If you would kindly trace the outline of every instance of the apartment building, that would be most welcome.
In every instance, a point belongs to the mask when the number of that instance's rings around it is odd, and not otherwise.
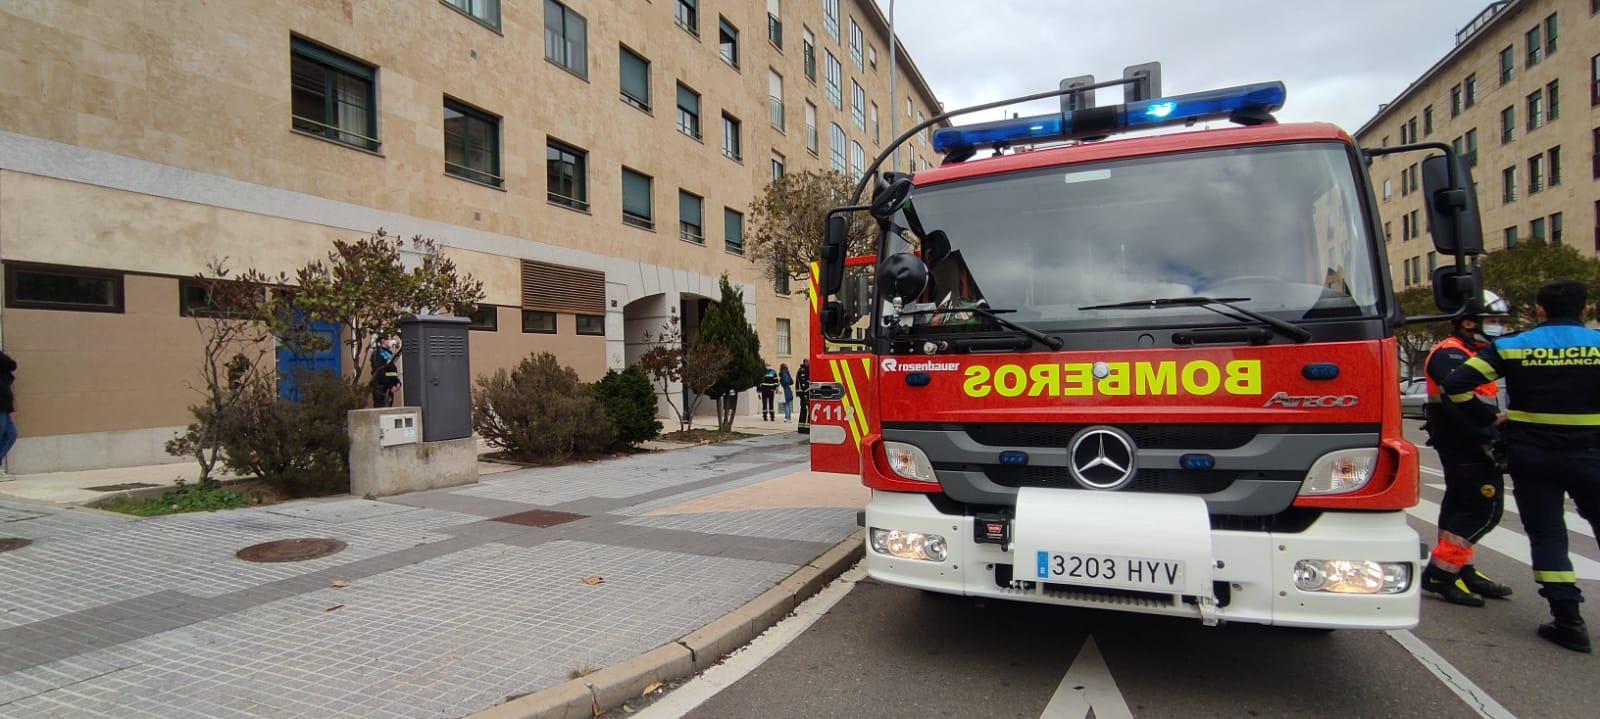
[[[1491,3],[1456,33],[1455,47],[1363,126],[1356,135],[1365,147],[1430,141],[1448,143],[1464,155],[1475,181],[1487,250],[1502,249],[1533,238],[1572,245],[1589,255],[1600,249],[1600,63],[1600,0],[1502,0]],[[1375,158],[1370,170],[1379,199],[1395,288],[1426,284],[1440,259],[1432,249],[1421,192],[1420,159],[1412,154]]]
[[[325,256],[334,238],[355,239],[375,231],[432,237],[462,270],[484,281],[488,299],[472,319],[470,350],[474,375],[510,366],[532,352],[551,352],[589,381],[638,357],[644,335],[676,314],[691,334],[725,271],[740,286],[769,362],[795,365],[807,352],[806,303],[743,256],[750,199],[779,172],[830,168],[859,175],[898,130],[938,113],[939,103],[902,47],[890,57],[889,24],[872,0],[370,0],[355,2],[152,0],[61,0],[0,5],[0,229],[4,282],[0,343],[20,365],[15,386],[20,439],[6,465],[21,473],[170,461],[161,445],[188,421],[200,343],[191,314],[204,303],[204,291],[189,280],[215,258],[276,273]],[[925,167],[935,158],[926,132],[907,148],[899,167]]]

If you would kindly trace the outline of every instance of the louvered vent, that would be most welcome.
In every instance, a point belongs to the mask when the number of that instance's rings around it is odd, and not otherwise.
[[[605,314],[604,272],[588,270],[524,260],[522,264],[522,309],[582,314]]]
[[[458,336],[438,335],[427,336],[428,356],[437,357],[462,357],[466,355],[466,338]]]

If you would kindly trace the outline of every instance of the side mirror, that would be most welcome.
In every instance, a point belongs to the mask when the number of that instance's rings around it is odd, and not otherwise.
[[[827,301],[819,308],[818,319],[820,332],[825,338],[837,339],[844,329],[844,313],[841,303],[834,301]]]
[[[887,187],[882,187],[873,197],[869,211],[872,217],[878,220],[887,220],[900,210],[905,201],[910,195],[912,188],[912,182],[903,175],[896,177],[890,181]]]
[[[848,219],[843,213],[830,215],[827,220],[826,236],[820,249],[819,258],[820,271],[819,275],[820,292],[824,297],[837,294],[842,287],[845,262],[848,244]]]
[[[897,298],[907,301],[914,301],[922,295],[927,287],[929,272],[922,259],[908,251],[887,256],[879,265],[877,283],[882,292],[880,297]]]
[[[1481,270],[1476,266],[1469,266],[1463,272],[1454,265],[1445,265],[1436,268],[1431,275],[1432,287],[1435,303],[1439,310],[1446,314],[1453,314],[1472,304],[1481,303],[1482,293],[1482,285]]]
[[[1463,254],[1470,256],[1483,254],[1482,228],[1475,191],[1468,168],[1458,155],[1452,154],[1429,156],[1421,162],[1426,210],[1428,214],[1434,246],[1439,253],[1447,255]],[[1449,165],[1454,162],[1454,183],[1450,182]]]

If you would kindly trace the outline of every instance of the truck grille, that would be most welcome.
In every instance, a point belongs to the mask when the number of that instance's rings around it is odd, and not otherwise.
[[[1250,442],[1263,427],[1257,424],[1128,424],[1116,426],[1129,434],[1139,448],[1160,449],[1217,450],[1239,448]],[[1007,447],[1066,447],[1078,432],[1092,425],[1084,424],[991,423],[974,423],[961,426],[971,439],[984,445]]]
[[[1138,472],[1133,481],[1119,491],[1135,492],[1187,494],[1209,494],[1225,490],[1238,478],[1235,474],[1204,471],[1191,471],[1172,469],[1143,469]],[[996,484],[1016,488],[1027,487],[1065,489],[1083,489],[1066,467],[1046,466],[999,467],[985,467],[985,475]]]

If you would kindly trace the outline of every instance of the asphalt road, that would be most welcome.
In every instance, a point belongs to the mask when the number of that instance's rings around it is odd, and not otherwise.
[[[1516,597],[1478,609],[1456,607],[1425,596],[1421,626],[1409,632],[1313,632],[1241,625],[1207,628],[1194,621],[932,595],[862,579],[794,641],[686,714],[697,719],[849,717],[1097,717],[1487,717],[1592,718],[1600,714],[1587,698],[1600,674],[1600,655],[1578,655],[1537,639],[1532,629],[1547,616],[1526,563],[1511,556],[1518,544],[1527,551],[1518,516],[1509,512],[1499,530],[1508,552],[1479,549],[1478,566],[1517,589]],[[1584,556],[1600,561],[1600,550],[1586,528],[1572,532],[1573,547]],[[1425,537],[1434,534],[1432,510],[1424,505],[1411,520]],[[1600,581],[1583,581],[1588,596],[1600,597]],[[1440,487],[1424,486],[1424,500],[1439,501]],[[1424,485],[1440,485],[1441,477],[1424,469]],[[1437,458],[1425,448],[1423,465],[1438,470]],[[1600,622],[1600,610],[1590,609],[1591,627]]]

